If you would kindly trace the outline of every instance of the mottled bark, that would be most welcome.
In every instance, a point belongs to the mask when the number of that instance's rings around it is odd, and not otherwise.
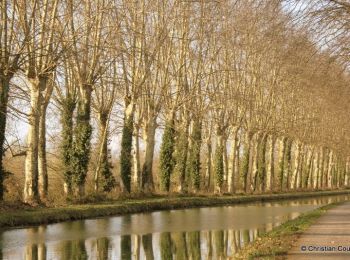
[[[333,151],[331,150],[330,149],[329,156],[327,170],[327,178],[326,187],[328,188],[332,188],[332,176],[333,160]]]
[[[259,132],[257,132],[252,140],[253,146],[252,152],[251,173],[251,190],[254,191],[257,189],[258,181],[258,150],[259,144],[261,140],[261,133]]]
[[[293,155],[294,160],[293,164],[293,172],[291,177],[290,188],[291,189],[297,189],[298,179],[299,173],[300,157],[301,143],[297,141],[296,143],[295,141],[294,153],[294,157]]]
[[[238,133],[238,127],[234,127],[232,132],[232,136],[231,155],[230,159],[231,163],[231,167],[228,173],[228,180],[227,178],[228,186],[228,191],[229,193],[233,193],[235,192],[236,184],[236,167],[237,153]]]
[[[38,158],[38,179],[39,191],[40,199],[46,199],[46,198],[48,194],[48,171],[47,167],[46,146],[46,110],[47,104],[42,104],[41,107],[40,117],[39,128],[39,137]]]
[[[274,135],[271,135],[269,139],[269,144],[267,169],[267,175],[266,190],[271,191],[273,191],[275,188],[275,149],[276,139]]]
[[[29,79],[30,97],[30,105],[31,105],[29,113],[29,128],[27,138],[27,148],[25,162],[25,172],[24,197],[24,202],[32,204],[35,204],[39,202],[38,177],[38,160],[39,138],[40,109],[41,97],[40,89],[44,87],[42,85],[46,83],[44,79],[31,78]]]
[[[100,173],[102,168],[104,164],[108,163],[108,155],[107,134],[107,115],[103,114],[99,114],[99,138],[98,138],[100,146],[99,147],[98,161],[94,176],[94,189],[97,193],[98,192],[100,188]]]
[[[46,117],[47,109],[53,90],[53,84],[52,82],[46,86],[46,91],[44,96],[40,105],[40,113],[39,132],[39,136],[38,159],[38,173],[39,191],[40,199],[45,200],[48,194],[48,171],[46,151]]]
[[[149,117],[145,123],[144,128],[144,135],[143,135],[146,147],[145,148],[145,157],[144,162],[142,168],[142,187],[143,191],[147,192],[151,192],[154,191],[154,186],[152,170],[153,165],[154,149],[155,143],[156,121],[156,117]]]

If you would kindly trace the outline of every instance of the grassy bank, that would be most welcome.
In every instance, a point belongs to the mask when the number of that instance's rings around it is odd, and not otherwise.
[[[242,249],[234,258],[241,259],[285,259],[287,252],[291,249],[293,245],[301,234],[321,216],[329,209],[341,203],[333,203],[328,205],[327,205],[301,215],[294,220],[290,220],[275,228],[271,231],[261,236],[255,241],[249,244]]]
[[[350,194],[350,190],[342,190],[338,191],[329,191],[307,192],[276,194],[250,195],[222,196],[170,196],[165,197],[160,196],[142,199],[127,199],[111,201],[102,203],[98,203],[77,205],[70,205],[58,207],[41,207],[35,208],[27,207],[14,209],[8,208],[3,208],[0,212],[0,228],[5,228],[54,223],[63,221],[84,219],[115,215],[145,212],[163,210],[200,207],[209,206],[216,206],[243,203],[252,202],[257,202],[309,197],[333,195]]]

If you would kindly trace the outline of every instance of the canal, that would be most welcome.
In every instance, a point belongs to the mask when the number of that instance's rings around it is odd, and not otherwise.
[[[327,204],[350,199],[350,195],[334,195],[328,196],[267,202],[241,204],[229,206],[211,207],[162,211],[104,218],[68,222],[24,228],[0,231],[0,259],[24,259],[28,260],[61,259],[198,259],[223,259],[233,256],[240,248],[256,239],[265,232],[269,231],[287,220],[295,218],[301,214]]]

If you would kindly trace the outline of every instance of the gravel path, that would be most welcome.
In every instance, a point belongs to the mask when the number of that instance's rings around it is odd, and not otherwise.
[[[311,226],[301,235],[296,244],[288,253],[287,259],[295,260],[296,259],[350,259],[350,201],[335,207],[331,209],[318,219],[316,223]]]

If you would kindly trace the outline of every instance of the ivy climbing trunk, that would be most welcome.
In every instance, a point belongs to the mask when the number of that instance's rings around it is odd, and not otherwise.
[[[205,185],[207,190],[209,190],[211,185],[212,179],[212,147],[211,138],[206,138],[206,145],[207,149],[206,158],[206,165],[205,178],[206,182]]]
[[[162,191],[168,192],[170,188],[170,184],[171,176],[175,164],[173,155],[174,151],[175,140],[174,119],[174,113],[171,113],[168,120],[167,120],[162,138],[162,142],[160,150],[160,167],[159,171],[160,175],[160,186]]]
[[[96,192],[101,191],[101,187],[104,192],[110,192],[116,185],[116,181],[111,170],[112,166],[109,161],[108,146],[108,117],[109,111],[105,111],[100,113],[98,118],[99,120],[99,141],[100,145],[99,149],[98,164],[95,171],[94,182],[94,188]]]
[[[38,179],[38,157],[39,135],[40,111],[41,95],[40,90],[46,82],[41,78],[29,78],[30,98],[30,106],[31,104],[29,115],[29,128],[27,138],[27,146],[25,162],[25,173],[24,196],[24,203],[35,204],[39,202]]]
[[[267,139],[268,135],[264,133],[260,139],[259,143],[258,144],[257,167],[258,168],[257,185],[257,189],[260,191],[264,192],[266,188],[266,157]]]
[[[120,163],[120,176],[123,183],[123,186],[126,191],[129,192],[131,191],[131,174],[132,146],[133,125],[134,117],[134,111],[135,107],[134,103],[126,99],[125,103],[126,107],[124,118],[124,124],[122,134],[121,146]]]
[[[0,201],[4,200],[3,199],[5,189],[3,184],[6,171],[5,170],[3,164],[4,151],[5,133],[6,128],[7,112],[8,97],[9,91],[10,81],[11,77],[0,74]]]
[[[73,141],[73,115],[76,105],[74,98],[70,94],[69,93],[62,102],[61,118],[62,130],[61,137],[62,135],[62,146],[61,151],[63,159],[64,175],[64,190],[65,194],[69,196],[72,195],[73,190],[72,175],[73,174],[72,169],[72,163]]]
[[[242,167],[241,172],[241,183],[243,191],[248,192],[249,187],[250,183],[248,179],[249,177],[249,167],[251,148],[251,142],[253,135],[253,133],[248,131],[248,132],[245,133],[245,142],[243,156],[243,160],[241,166]]]
[[[181,193],[187,192],[188,187],[187,182],[186,172],[188,156],[188,148],[189,126],[189,120],[187,116],[183,116],[182,119],[184,120],[181,127],[177,140],[176,149],[176,171],[179,176],[179,188],[178,188]]]
[[[76,122],[76,126],[74,130],[75,135],[73,148],[74,150],[72,160],[73,177],[74,189],[74,194],[80,197],[85,194],[85,186],[86,178],[88,170],[90,155],[91,146],[90,141],[92,133],[92,128],[90,124],[91,103],[92,85],[84,85],[80,90],[80,94],[78,98],[78,108]]]
[[[202,124],[200,120],[194,120],[193,123],[192,131],[191,136],[190,138],[191,142],[189,149],[188,170],[190,178],[191,176],[192,187],[195,192],[199,191],[201,179],[200,172],[201,165],[200,160],[200,154],[202,138],[201,132],[202,128]]]
[[[141,184],[140,180],[141,180],[140,160],[140,153],[139,134],[139,128],[137,124],[134,128],[134,133],[133,152],[133,175],[132,180],[133,186],[135,191],[139,191]]]
[[[217,132],[216,145],[214,159],[215,182],[215,192],[220,193],[222,192],[222,187],[224,179],[224,164],[223,159],[224,151],[223,135],[220,129],[218,129]]]
[[[153,162],[155,143],[156,121],[156,116],[152,116],[147,119],[147,120],[145,124],[144,130],[144,139],[146,147],[145,148],[145,155],[144,164],[143,162],[141,177],[142,175],[142,187],[143,191],[148,192],[153,192],[154,190],[154,185],[152,172]]]

